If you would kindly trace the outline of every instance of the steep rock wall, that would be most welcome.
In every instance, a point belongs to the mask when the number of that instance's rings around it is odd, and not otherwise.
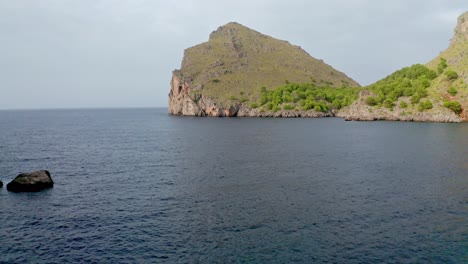
[[[229,117],[236,116],[239,109],[238,105],[226,107],[215,102],[215,101],[200,94],[191,94],[191,84],[190,79],[185,79],[182,75],[180,71],[177,70],[173,72],[171,83],[171,87],[169,95],[169,113],[174,115],[193,116],[202,116],[225,117]]]

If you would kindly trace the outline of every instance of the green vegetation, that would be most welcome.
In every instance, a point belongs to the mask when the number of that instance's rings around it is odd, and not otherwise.
[[[284,104],[283,107],[284,110],[292,110],[293,108],[294,107],[290,104]]]
[[[455,96],[458,92],[458,90],[453,86],[451,86],[447,91],[450,95]]]
[[[379,103],[377,99],[373,96],[368,96],[370,97],[367,97],[365,101],[367,105],[372,106],[374,106],[378,104]]]
[[[437,71],[439,75],[442,74],[444,70],[448,67],[446,59],[442,58],[440,58],[440,61],[437,67]]]
[[[327,86],[321,87],[311,83],[305,83],[301,84],[293,83],[288,83],[273,90],[268,90],[263,86],[260,91],[261,95],[258,105],[261,106],[266,110],[277,111],[281,108],[287,110],[295,109],[308,110],[314,109],[315,111],[326,112],[332,109],[339,109],[352,103],[357,99],[360,88],[350,88],[346,87],[338,88],[334,88]]]
[[[407,96],[411,96],[411,103],[415,104],[419,103],[420,99],[428,96],[427,88],[431,85],[431,81],[437,77],[436,73],[425,66],[420,64],[415,64],[414,66],[403,68],[397,71],[383,79],[367,87],[370,90],[374,92],[377,96],[375,97],[369,97],[366,99],[366,103],[371,106],[383,106],[392,110],[400,97]]]
[[[431,101],[427,100],[424,101],[419,103],[418,108],[419,111],[426,111],[424,110],[432,109],[433,107],[433,105]]]
[[[445,73],[445,74],[447,78],[447,79],[452,81],[457,79],[458,77],[457,71],[456,73],[454,70],[447,70]]]
[[[383,104],[385,107],[390,109],[393,110],[394,105],[395,105],[393,101],[390,99],[385,99],[384,103]]]
[[[412,104],[415,105],[419,103],[420,101],[420,96],[416,94],[412,96],[410,101],[411,101]]]
[[[258,104],[254,102],[249,105],[250,107],[250,108],[254,109],[258,107]]]
[[[407,104],[405,101],[401,101],[399,107],[402,108],[407,108],[408,105]]]
[[[462,109],[460,103],[456,101],[448,101],[444,102],[444,107],[446,107],[450,109],[456,113],[456,114],[460,114],[462,111]]]

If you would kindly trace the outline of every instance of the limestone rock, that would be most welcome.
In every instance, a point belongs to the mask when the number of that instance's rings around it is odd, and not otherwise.
[[[454,30],[454,35],[451,41],[451,46],[453,46],[457,44],[457,43],[464,42],[468,41],[468,12],[464,12],[463,14],[459,16],[457,20],[457,24]]]
[[[14,192],[36,192],[48,188],[52,188],[54,183],[50,175],[49,171],[45,170],[39,170],[41,171],[36,171],[28,173],[23,173],[18,175],[14,180],[7,184],[7,190]]]

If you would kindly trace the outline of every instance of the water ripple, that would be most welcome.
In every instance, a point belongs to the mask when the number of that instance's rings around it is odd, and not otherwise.
[[[0,112],[0,178],[6,182],[22,171],[45,169],[51,171],[56,184],[53,189],[38,193],[10,193],[0,188],[0,263],[329,263],[378,263],[382,262],[439,263],[463,263],[467,256],[467,181],[468,128],[466,124],[434,124],[379,122],[345,122],[339,119],[197,119],[170,117],[161,109],[116,109],[112,110],[89,110]]]

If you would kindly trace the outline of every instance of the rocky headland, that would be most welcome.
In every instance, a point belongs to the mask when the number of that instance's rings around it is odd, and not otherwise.
[[[346,85],[350,87],[358,87],[359,84],[341,72],[336,70],[321,60],[312,57],[299,46],[295,46],[286,41],[275,39],[248,28],[240,24],[232,22],[220,27],[215,31],[211,33],[208,41],[204,43],[185,50],[181,69],[173,71],[169,96],[169,113],[176,115],[228,117],[238,116],[287,117],[314,117],[333,116],[332,112],[326,113],[311,111],[275,111],[263,110],[250,107],[251,103],[259,99],[261,87],[269,87],[266,89],[273,89],[285,83],[285,81],[299,83],[314,81],[320,84],[338,86]]]
[[[340,117],[350,120],[368,121],[377,120],[435,122],[461,122],[467,120],[466,110],[468,102],[468,12],[464,12],[458,19],[453,38],[448,48],[433,60],[425,65],[419,64],[404,68],[371,85],[363,87],[343,73],[336,70],[324,62],[311,56],[301,48],[250,29],[237,23],[228,23],[211,33],[208,41],[185,50],[181,69],[173,71],[169,96],[169,113],[175,115],[225,117]]]

